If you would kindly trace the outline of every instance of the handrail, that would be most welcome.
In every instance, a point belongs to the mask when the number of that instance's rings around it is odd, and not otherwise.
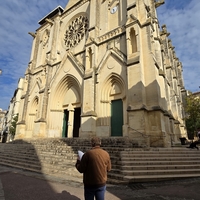
[[[140,134],[144,137],[150,137],[141,132],[129,126],[127,127],[135,131]]]

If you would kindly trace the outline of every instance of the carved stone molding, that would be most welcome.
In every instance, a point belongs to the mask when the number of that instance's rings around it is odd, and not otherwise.
[[[101,43],[102,43],[106,41],[111,39],[112,38],[120,35],[125,33],[125,27],[120,27],[118,28],[117,28],[109,32],[104,35],[103,35],[98,38],[100,44]]]
[[[68,9],[63,13],[62,17],[63,19],[68,15],[69,15],[73,12],[75,11],[84,4],[89,1],[91,0],[83,0],[79,2],[79,4],[73,6]]]

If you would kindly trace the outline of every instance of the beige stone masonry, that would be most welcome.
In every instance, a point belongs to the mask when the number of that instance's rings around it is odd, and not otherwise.
[[[180,137],[186,137],[183,103],[185,92],[182,74],[182,65],[175,53],[172,41],[168,38],[169,34],[165,25],[160,26],[157,16],[156,9],[165,2],[161,1],[143,0],[115,0],[111,1],[89,0],[70,0],[64,9],[60,9],[46,16],[34,35],[31,56],[26,72],[20,104],[19,119],[15,139],[50,138],[89,138],[95,135],[108,138],[118,137],[136,141],[138,146],[163,147],[168,147],[178,142]]]

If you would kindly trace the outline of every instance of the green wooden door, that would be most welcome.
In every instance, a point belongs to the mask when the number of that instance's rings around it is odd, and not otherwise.
[[[119,100],[113,100],[111,103],[111,136],[122,136],[123,134],[122,128],[123,124],[123,103],[121,99]]]
[[[64,110],[63,122],[63,126],[62,137],[67,137],[68,131],[68,123],[69,111],[68,110]]]

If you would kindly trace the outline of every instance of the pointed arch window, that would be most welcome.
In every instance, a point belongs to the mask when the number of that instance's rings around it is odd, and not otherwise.
[[[131,48],[131,53],[133,53],[137,52],[137,45],[136,34],[134,28],[131,28],[130,33]]]
[[[92,49],[90,47],[88,51],[89,57],[89,64],[91,70],[92,67]]]

